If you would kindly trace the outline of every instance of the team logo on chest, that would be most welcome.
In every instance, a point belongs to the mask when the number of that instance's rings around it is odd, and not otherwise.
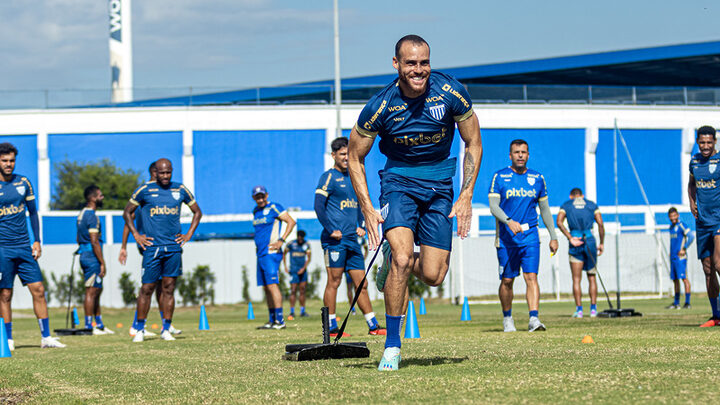
[[[24,195],[26,190],[26,187],[23,185],[19,186],[16,186],[16,188],[17,192],[21,195]]]
[[[711,174],[714,173],[718,165],[713,163],[708,165],[708,169]]]
[[[270,209],[271,208],[267,207],[263,209],[263,215],[266,216],[270,213]]]
[[[172,197],[176,200],[179,200],[180,198],[180,192],[178,191],[172,191],[171,193]]]
[[[530,186],[533,186],[535,184],[536,180],[534,177],[529,177],[528,176],[527,181]]]
[[[441,105],[436,105],[429,108],[430,115],[435,119],[440,121],[443,117],[445,113],[445,105],[443,104],[439,104]]]

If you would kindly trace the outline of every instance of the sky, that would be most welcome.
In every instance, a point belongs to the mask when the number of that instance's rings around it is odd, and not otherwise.
[[[340,0],[341,76],[348,77],[392,73],[393,44],[402,36],[411,33],[423,36],[431,45],[431,62],[434,69],[675,44],[720,40],[717,22],[720,15],[720,2],[708,0],[619,0],[588,1],[584,0],[444,1]],[[233,89],[304,82],[333,78],[333,41],[332,0],[134,0],[132,5],[134,82],[136,88],[182,88]],[[0,8],[0,91],[52,89],[108,89],[110,85],[108,40],[109,20],[106,0],[1,0]]]

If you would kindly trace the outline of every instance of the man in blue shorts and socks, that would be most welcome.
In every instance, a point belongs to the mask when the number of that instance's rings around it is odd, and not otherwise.
[[[712,317],[699,327],[712,327],[720,324],[720,310],[718,303],[718,296],[720,289],[718,282],[717,275],[720,270],[720,169],[720,155],[716,151],[716,129],[710,126],[702,126],[697,131],[695,139],[700,152],[693,156],[689,165],[690,176],[689,174],[688,192],[690,209],[696,220],[696,234],[698,258],[701,262],[706,281],[706,287],[712,311]]]
[[[351,274],[346,270],[345,275],[347,290],[348,302],[351,303],[354,298],[354,291],[355,293],[354,285]],[[361,246],[363,251],[363,257],[365,261],[367,258],[368,253],[367,238],[358,236],[357,238],[358,242]],[[355,307],[351,307],[351,315],[356,315]]]
[[[512,165],[496,172],[491,182],[489,193],[489,204],[491,212],[496,219],[496,243],[500,280],[499,295],[503,313],[503,327],[505,332],[512,332],[516,331],[512,314],[513,284],[521,269],[526,283],[526,296],[529,312],[528,332],[543,331],[547,328],[540,321],[538,316],[540,292],[537,279],[540,257],[540,242],[538,230],[538,218],[536,208],[539,206],[541,216],[551,238],[549,246],[552,255],[558,250],[558,243],[549,206],[545,179],[540,173],[526,167],[529,156],[529,148],[527,142],[518,138],[510,143],[510,157]]]
[[[155,285],[160,277],[162,286],[163,312],[161,339],[168,341],[176,340],[170,330],[175,304],[174,292],[177,278],[182,275],[182,248],[192,237],[199,224],[202,214],[200,208],[191,192],[182,184],[172,181],[172,165],[170,160],[162,158],[156,161],[157,173],[157,181],[145,183],[136,190],[124,209],[123,218],[134,238],[143,249],[142,276],[142,284],[138,298],[136,332],[132,342],[143,342],[146,335],[145,325]],[[187,233],[183,234],[180,223],[181,207],[184,202],[194,214]],[[140,207],[144,234],[140,234],[133,224],[132,214]]]
[[[314,207],[317,217],[323,228],[321,240],[325,256],[325,262],[328,276],[323,298],[324,304],[329,310],[330,336],[336,337],[339,329],[336,316],[337,290],[342,281],[343,272],[347,272],[352,279],[353,293],[359,288],[360,292],[357,304],[365,316],[370,335],[385,335],[385,329],[379,325],[372,308],[367,291],[367,281],[361,286],[360,284],[364,277],[365,265],[361,246],[358,242],[358,237],[365,237],[365,231],[361,226],[363,219],[348,173],[348,138],[340,137],[332,141],[331,148],[334,167],[321,174],[315,194]]]
[[[296,222],[279,203],[269,202],[268,193],[264,186],[257,186],[252,189],[251,195],[257,206],[253,210],[253,223],[255,230],[254,239],[257,251],[257,285],[262,286],[265,292],[269,315],[269,321],[256,329],[284,329],[286,325],[283,318],[282,297],[279,287],[279,267],[283,256],[281,250],[283,244],[295,226]],[[284,233],[280,236],[283,221],[286,225]]]
[[[48,313],[42,274],[37,262],[41,254],[41,248],[39,218],[33,188],[27,177],[14,173],[16,158],[18,151],[14,145],[6,142],[0,144],[0,202],[0,318],[4,319],[6,331],[10,350],[14,350],[14,342],[12,334],[12,316],[11,305],[14,280],[17,274],[23,285],[27,286],[32,296],[34,312],[37,318],[41,333],[41,348],[61,348],[66,347],[57,338],[50,336]],[[26,219],[27,211],[35,241],[31,244]]]
[[[438,286],[443,282],[448,270],[452,242],[453,218],[457,217],[457,235],[462,238],[467,236],[472,215],[472,195],[482,157],[482,145],[478,120],[465,87],[449,75],[431,71],[429,44],[418,35],[407,35],[396,42],[393,66],[398,72],[398,78],[371,98],[362,111],[351,133],[349,149],[349,172],[366,224],[370,250],[378,249],[380,240],[378,227],[382,223],[387,243],[382,246],[384,257],[376,278],[376,286],[384,293],[386,313],[387,334],[383,356],[378,367],[382,371],[398,370],[400,361],[400,330],[408,301],[408,279],[411,273],[430,286]],[[380,207],[383,215],[375,211],[368,189],[365,168],[365,159],[378,135],[380,152],[388,157],[381,175]],[[463,181],[458,199],[454,202],[453,178],[456,172],[456,159],[450,156],[456,125],[465,144],[463,151]],[[414,253],[415,244],[420,244],[420,253]]]
[[[666,309],[680,309],[680,280],[684,280],[685,302],[682,308],[690,310],[691,286],[686,274],[687,264],[687,249],[693,242],[695,235],[685,223],[679,220],[679,213],[675,207],[671,207],[668,212],[668,216],[671,223],[669,230],[670,236],[670,265],[671,263],[670,277],[674,284],[674,300],[672,304],[666,307]]]
[[[591,302],[590,313],[590,318],[597,317],[597,257],[603,253],[605,231],[602,216],[597,205],[593,201],[585,199],[582,190],[578,188],[573,188],[570,193],[570,199],[561,206],[557,218],[557,226],[569,241],[569,259],[573,283],[573,292],[576,308],[573,318],[583,318],[583,313],[581,283],[583,270],[586,273],[589,285],[589,294]],[[592,232],[593,222],[597,222],[600,243],[596,244],[595,238]],[[567,217],[569,232],[563,223]]]
[[[291,321],[294,320],[296,295],[299,293],[299,298],[301,309],[300,317],[308,317],[305,306],[306,300],[306,295],[305,295],[308,278],[308,273],[307,269],[311,259],[311,250],[310,245],[305,238],[306,234],[305,230],[298,230],[296,239],[287,243],[283,253],[283,263],[286,273],[289,273],[291,277],[290,308],[290,313],[287,319]],[[290,268],[288,269],[286,257],[289,253],[290,257]]]
[[[89,185],[84,191],[86,205],[79,214],[77,220],[77,241],[79,246],[78,251],[80,255],[80,264],[84,274],[85,288],[84,308],[85,312],[85,328],[93,330],[93,335],[115,334],[103,324],[100,307],[100,299],[103,289],[103,280],[106,274],[106,268],[102,251],[102,233],[101,224],[95,210],[102,207],[104,197],[102,192],[97,185]],[[93,316],[96,324],[93,328]]]

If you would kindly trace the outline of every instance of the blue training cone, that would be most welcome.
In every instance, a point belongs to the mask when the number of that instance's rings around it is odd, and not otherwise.
[[[201,308],[199,322],[199,330],[209,330],[209,325],[207,317],[206,310],[204,305],[202,305]]]
[[[461,316],[461,321],[471,321],[471,316],[469,308],[468,298],[464,296],[464,299]]]
[[[248,309],[247,316],[247,320],[254,320],[255,318],[252,302],[248,302]]]
[[[81,325],[80,324],[80,322],[76,307],[73,307],[72,314],[73,323],[74,323],[73,327]]]
[[[424,298],[421,297],[419,307],[419,315],[425,315],[427,314],[426,307],[425,303]]]
[[[413,301],[410,301],[409,304],[406,317],[405,330],[404,339],[416,339],[421,338],[419,330],[418,323],[416,315]]]
[[[0,358],[8,358],[12,357],[9,347],[7,333],[5,329],[5,323],[3,318],[0,318]]]

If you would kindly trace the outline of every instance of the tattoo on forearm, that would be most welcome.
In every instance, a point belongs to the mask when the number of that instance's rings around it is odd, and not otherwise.
[[[469,153],[466,153],[464,158],[463,169],[463,174],[464,178],[462,187],[461,192],[468,188],[472,182],[475,170],[475,164],[473,155]]]

